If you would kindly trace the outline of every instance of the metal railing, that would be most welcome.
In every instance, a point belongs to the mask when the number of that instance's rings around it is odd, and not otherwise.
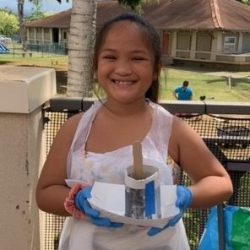
[[[39,53],[50,53],[54,54],[67,55],[68,51],[67,46],[64,42],[58,43],[46,43],[42,44],[36,43],[28,43],[28,41],[25,45],[25,47],[27,50]]]
[[[231,176],[233,183],[235,192],[227,204],[245,207],[250,207],[250,103],[225,103],[198,101],[184,102],[174,101],[172,102],[161,102],[160,104],[169,111],[182,118],[199,133],[211,151],[219,160]],[[92,104],[94,100],[88,99],[59,97],[51,99],[47,107],[44,108],[44,121],[47,121],[45,125],[47,136],[47,153],[49,149],[54,137],[62,124],[71,116],[77,113],[87,110]],[[189,209],[185,214],[184,221],[191,249],[193,250],[197,249],[207,218],[209,210],[195,209],[196,210]],[[45,219],[45,250],[52,250],[57,249],[58,241],[64,218],[62,217],[46,214]],[[190,181],[184,172],[177,170],[177,183],[188,185]],[[219,231],[220,245],[218,249],[224,249],[223,230],[223,225]]]

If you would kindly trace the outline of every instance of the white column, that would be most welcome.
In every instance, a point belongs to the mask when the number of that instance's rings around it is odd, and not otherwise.
[[[223,38],[222,33],[223,32],[217,32],[217,51],[219,54],[222,53]]]
[[[38,41],[37,40],[37,28],[34,28],[34,38],[36,45]]]
[[[30,28],[26,28],[27,42],[30,42]]]
[[[62,41],[62,30],[63,29],[59,28],[58,37],[58,43],[60,44]]]
[[[237,49],[238,53],[242,53],[243,39],[243,33],[241,32],[239,32],[239,36],[238,47],[238,51]]]
[[[217,60],[216,59],[216,54],[218,53],[217,48],[218,50],[217,45],[218,47],[217,43],[218,39],[218,34],[219,33],[215,32],[214,31],[211,45],[211,55],[210,59],[213,61]]]
[[[44,37],[44,28],[42,28],[42,43],[43,45],[45,40]]]
[[[50,33],[50,43],[53,44],[53,35],[52,28],[49,29]]]
[[[35,199],[35,190],[37,182],[39,170],[43,160],[41,156],[43,147],[42,142],[42,137],[43,129],[41,107],[46,101],[56,94],[55,73],[53,69],[36,68],[28,67],[2,66],[0,73],[0,161],[1,165],[0,170],[0,188],[1,192],[0,215],[0,234],[1,239],[0,248],[6,250],[20,249],[31,250],[36,250],[40,249],[39,236],[39,214]]]
[[[191,45],[190,58],[195,59],[196,47],[196,36],[197,32],[193,31],[195,32],[192,32]]]

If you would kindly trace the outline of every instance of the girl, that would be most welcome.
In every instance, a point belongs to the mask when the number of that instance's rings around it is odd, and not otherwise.
[[[221,165],[207,148],[200,137],[182,120],[174,116],[157,104],[159,84],[158,79],[161,67],[160,38],[151,24],[134,14],[123,14],[106,23],[100,31],[95,44],[95,69],[99,84],[106,93],[106,99],[98,101],[84,114],[75,115],[64,124],[55,139],[47,158],[37,186],[37,201],[39,208],[47,212],[68,217],[65,222],[61,237],[59,249],[76,250],[108,249],[113,250],[158,250],[162,249],[184,250],[189,248],[181,216],[187,207],[198,208],[207,208],[226,200],[232,194],[232,186],[229,176]],[[128,225],[121,225],[104,218],[100,218],[98,211],[92,209],[87,200],[90,194],[90,188],[85,186],[92,185],[94,181],[124,184],[124,173],[127,166],[132,165],[132,143],[139,140],[142,145],[144,163],[153,159],[160,164],[161,184],[173,184],[171,169],[166,163],[168,154],[179,164],[192,180],[191,187],[177,186],[177,205],[182,212],[163,229],[139,227],[135,228]],[[79,183],[71,189],[65,182],[65,178]]]

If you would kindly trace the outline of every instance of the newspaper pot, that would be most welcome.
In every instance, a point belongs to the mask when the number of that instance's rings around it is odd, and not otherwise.
[[[137,219],[155,219],[161,217],[160,212],[160,189],[159,172],[158,168],[151,166],[145,165],[143,166],[144,174],[144,178],[138,180],[133,177],[133,166],[128,167],[125,177],[125,215]]]

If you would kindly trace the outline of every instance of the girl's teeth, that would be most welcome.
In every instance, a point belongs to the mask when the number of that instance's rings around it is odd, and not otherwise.
[[[123,85],[129,85],[133,83],[130,81],[115,81],[116,84]]]

